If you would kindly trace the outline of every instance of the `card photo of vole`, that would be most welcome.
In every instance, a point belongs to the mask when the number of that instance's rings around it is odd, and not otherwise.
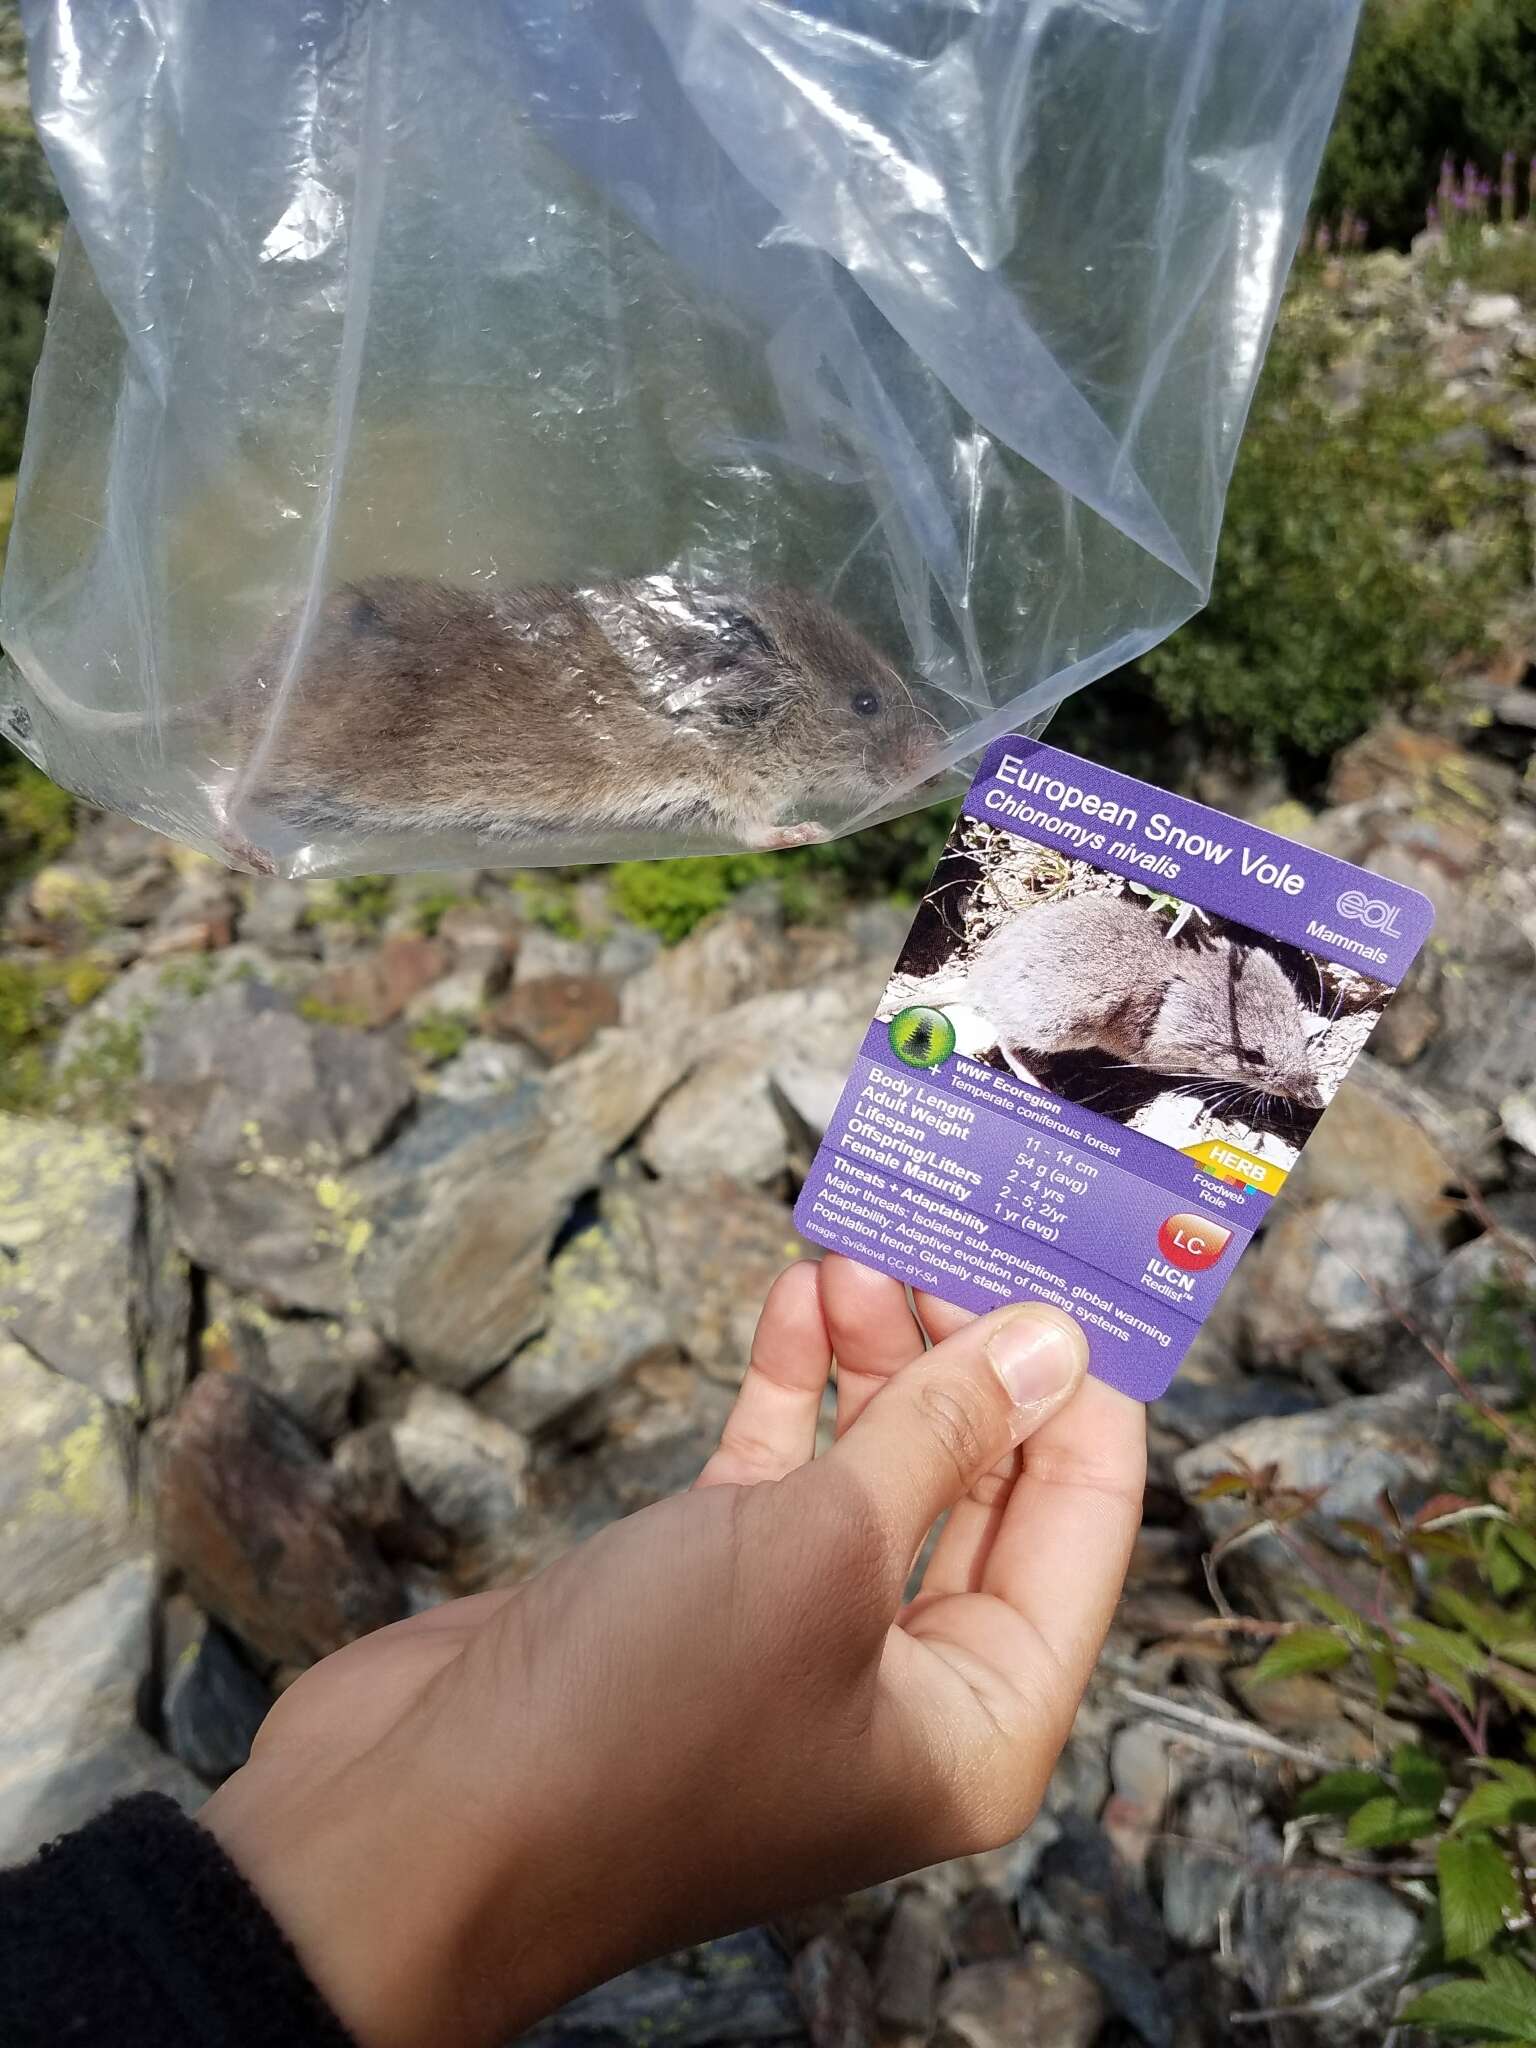
[[[1181,1151],[1216,1140],[1289,1171],[1394,991],[1384,981],[978,819],[965,817],[934,877],[877,1013],[886,1022],[915,1006],[940,1011],[950,1022],[959,1052]]]

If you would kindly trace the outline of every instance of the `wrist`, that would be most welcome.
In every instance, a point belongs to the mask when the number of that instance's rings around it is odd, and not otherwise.
[[[214,1794],[198,1817],[255,1890],[294,1948],[312,1981],[361,2048],[494,2048],[593,1979],[582,1956],[569,1951],[546,1921],[553,1873],[523,1841],[508,1845],[496,1821],[463,1813],[443,1787],[421,1783],[414,1764],[376,1766],[370,1758],[319,1789],[296,1786],[253,1760]],[[570,1915],[566,1927],[580,1930],[585,1916]]]

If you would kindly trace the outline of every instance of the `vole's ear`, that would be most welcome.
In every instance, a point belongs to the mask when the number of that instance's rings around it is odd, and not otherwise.
[[[717,650],[711,665],[717,671],[727,670],[755,657],[777,657],[780,651],[776,643],[761,622],[749,613],[737,610],[722,612],[710,621],[716,638]]]

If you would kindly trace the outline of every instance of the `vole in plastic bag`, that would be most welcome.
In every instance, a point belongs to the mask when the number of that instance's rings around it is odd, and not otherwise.
[[[296,676],[283,686],[295,621],[285,620],[233,688],[172,718],[210,724],[210,752],[234,761],[212,796],[225,821],[224,850],[237,864],[269,872],[276,865],[264,846],[411,832],[484,834],[508,845],[567,843],[629,830],[779,849],[828,836],[818,812],[845,818],[922,777],[944,735],[883,657],[819,597],[781,586],[738,595],[690,588],[665,575],[569,591],[541,585],[496,592],[401,576],[378,576],[341,587],[322,603]],[[101,731],[144,730],[141,716],[74,705],[34,678],[38,693],[64,724]]]
[[[1156,917],[1112,896],[1089,893],[1025,909],[996,927],[934,1001],[961,1001],[985,1018],[1010,1066],[1029,1079],[1020,1052],[1047,1055],[1092,1049],[1175,1082],[1226,1081],[1312,1109],[1323,1106],[1305,1027],[1306,1009],[1287,975],[1267,951],[1217,936],[1176,944]]]

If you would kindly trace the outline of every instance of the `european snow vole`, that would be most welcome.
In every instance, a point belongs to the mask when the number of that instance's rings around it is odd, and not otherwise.
[[[236,700],[245,762],[233,798],[254,829],[265,812],[304,836],[419,830],[485,833],[510,843],[628,830],[714,836],[771,848],[826,836],[818,812],[847,815],[921,773],[943,734],[888,663],[818,597],[776,586],[739,597],[696,591],[661,576],[574,591],[537,587],[494,593],[404,577],[377,577],[341,589],[324,605],[304,661],[268,738],[265,719],[284,653],[277,643],[258,660]]]
[[[1316,1110],[1323,1103],[1304,1029],[1304,1007],[1287,976],[1268,952],[1221,937],[1174,943],[1158,918],[1115,897],[1092,893],[1030,908],[1003,923],[979,945],[964,969],[964,983],[947,992],[985,1016],[1010,1064],[1020,1068],[1019,1052],[1045,1055],[1095,1049],[1136,1067],[1184,1081],[1226,1080]]]
[[[767,848],[801,844],[923,774],[944,734],[892,667],[821,598],[780,585],[738,594],[691,588],[665,575],[574,590],[542,586],[495,591],[402,576],[377,576],[339,588],[321,604],[296,675],[283,682],[296,621],[281,620],[241,677],[163,725],[204,729],[209,757],[230,763],[210,787],[231,859],[269,870],[268,836],[298,845],[311,838],[419,831],[485,834],[507,845],[567,842],[624,831],[713,838]],[[71,703],[35,677],[33,686],[60,724],[96,734],[144,733],[144,717]]]

